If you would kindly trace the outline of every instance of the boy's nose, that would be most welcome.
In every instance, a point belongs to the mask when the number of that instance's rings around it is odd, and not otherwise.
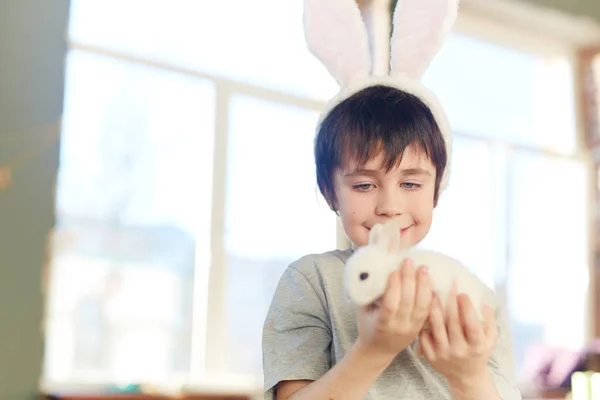
[[[400,195],[395,193],[381,193],[378,202],[376,209],[376,214],[381,216],[392,217],[401,214],[403,211],[403,203],[402,199]]]

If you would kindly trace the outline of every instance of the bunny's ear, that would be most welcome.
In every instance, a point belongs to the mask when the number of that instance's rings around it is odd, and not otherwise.
[[[381,239],[383,227],[379,224],[375,224],[370,230],[369,233],[369,237],[368,241],[369,245],[380,246],[381,244]]]
[[[418,81],[440,48],[446,37],[452,29],[457,17],[459,0],[399,0],[394,11],[393,22],[393,32],[391,42],[390,67],[390,75],[404,74]]]
[[[355,0],[305,0],[304,16],[305,36],[309,50],[322,62],[329,72],[341,86],[346,86],[357,79],[363,79],[369,76],[371,66],[368,39],[366,28],[362,18],[360,10]]]
[[[391,252],[395,252],[400,251],[401,247],[400,246],[400,226],[397,221],[393,220],[389,220],[383,225],[383,229],[382,233],[383,241],[385,241],[387,250]]]

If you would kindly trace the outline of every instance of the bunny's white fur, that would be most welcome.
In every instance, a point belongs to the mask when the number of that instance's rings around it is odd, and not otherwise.
[[[458,293],[464,293],[468,295],[480,319],[482,319],[482,307],[485,302],[487,288],[483,282],[458,261],[441,253],[415,248],[401,249],[400,232],[400,227],[395,221],[391,220],[382,225],[376,225],[371,229],[368,245],[358,248],[345,265],[344,284],[347,297],[356,305],[363,306],[372,303],[382,296],[385,291],[389,274],[400,267],[405,258],[409,258],[413,260],[415,267],[426,266],[433,286],[433,290],[437,293],[445,311],[447,298],[452,288],[453,283],[456,282]]]

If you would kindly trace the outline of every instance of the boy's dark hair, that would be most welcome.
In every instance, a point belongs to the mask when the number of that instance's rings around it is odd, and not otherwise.
[[[395,88],[384,86],[372,86],[358,92],[334,107],[322,122],[316,136],[314,146],[317,182],[321,193],[335,212],[337,202],[333,182],[334,172],[351,160],[357,161],[359,168],[383,150],[384,154],[383,168],[389,170],[400,163],[403,153],[408,146],[415,145],[431,160],[436,170],[436,178],[433,204],[437,204],[440,182],[444,172],[447,160],[445,141],[429,108],[417,97]]]

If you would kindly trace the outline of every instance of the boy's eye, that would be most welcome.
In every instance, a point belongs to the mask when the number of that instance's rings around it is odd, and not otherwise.
[[[407,190],[415,190],[420,189],[422,185],[415,183],[406,182],[401,184],[402,187]]]
[[[367,191],[373,188],[373,184],[367,183],[363,183],[365,184],[358,184],[353,186],[354,189],[360,191]]]

